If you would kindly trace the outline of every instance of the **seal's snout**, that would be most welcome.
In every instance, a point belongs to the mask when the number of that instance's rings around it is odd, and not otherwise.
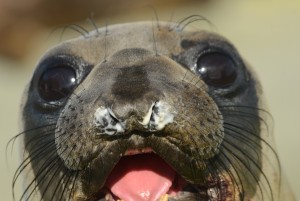
[[[134,116],[136,117],[137,121],[142,122],[146,121],[145,117],[152,109],[160,111],[165,109],[167,105],[171,106],[173,101],[170,102],[171,97],[178,99],[175,95],[178,91],[178,85],[182,85],[182,78],[185,71],[184,68],[170,59],[164,56],[156,56],[153,52],[139,48],[131,48],[122,50],[109,57],[106,62],[98,65],[94,71],[90,73],[91,80],[99,80],[96,82],[90,83],[86,83],[86,85],[93,85],[89,94],[98,94],[98,97],[94,97],[93,104],[94,111],[96,111],[99,107],[111,110],[111,114],[113,114],[114,118],[121,122],[129,119]],[[155,125],[151,123],[151,128],[160,130],[163,125]]]
[[[151,52],[143,49],[126,49],[118,52],[108,59],[106,63],[97,67],[99,68],[94,74],[95,78],[100,75],[107,74],[103,77],[110,78],[101,82],[101,86],[95,87],[93,93],[99,93],[101,89],[100,95],[109,94],[103,103],[95,102],[96,105],[93,123],[97,131],[97,135],[105,134],[110,135],[130,133],[133,130],[148,131],[152,132],[162,130],[168,124],[173,122],[176,111],[173,105],[173,99],[179,99],[175,96],[175,90],[181,82],[181,77],[176,77],[172,72],[180,71],[184,69],[176,63],[171,61],[167,58],[155,55]],[[115,72],[110,72],[112,68]],[[105,84],[105,88],[101,87]]]
[[[188,69],[166,56],[162,55],[157,55],[153,52],[140,48],[122,49],[107,58],[105,62],[97,64],[80,85],[68,99],[60,115],[60,119],[67,119],[72,118],[72,122],[61,121],[57,123],[55,137],[60,156],[64,161],[66,166],[72,169],[85,169],[85,164],[103,155],[110,155],[109,149],[113,149],[113,153],[117,157],[111,165],[112,168],[120,157],[128,150],[150,147],[158,155],[163,156],[165,152],[161,147],[177,154],[178,148],[188,153],[181,156],[181,160],[187,163],[192,159],[196,160],[194,168],[203,169],[202,160],[213,157],[218,151],[219,146],[222,141],[224,132],[222,117],[216,104],[208,94],[207,89],[200,76],[189,73]],[[201,176],[192,174],[185,167],[176,165],[178,160],[166,159],[175,169],[191,180],[201,180]],[[77,143],[77,138],[84,139],[84,145]],[[70,157],[66,153],[72,153],[75,157]],[[85,153],[82,153],[82,146],[84,146]],[[67,143],[67,151],[63,150]],[[73,104],[78,102],[75,109]],[[77,155],[83,156],[78,159]],[[191,135],[194,140],[191,142]],[[75,142],[77,146],[72,146]]]

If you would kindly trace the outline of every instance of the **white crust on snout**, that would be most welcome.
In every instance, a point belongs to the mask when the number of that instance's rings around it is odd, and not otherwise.
[[[102,107],[98,107],[100,108],[97,108],[94,114],[93,124],[100,130],[102,131],[98,133],[98,134],[114,135],[119,133],[123,133],[125,130],[125,123],[120,121],[116,121],[117,119],[113,113],[111,109]]]
[[[157,131],[161,130],[168,124],[173,122],[175,114],[173,110],[172,112],[172,107],[167,103],[162,101],[158,101],[158,102],[153,103],[149,109],[142,122],[140,122],[143,126],[151,131]],[[157,110],[157,112],[154,111]]]
[[[147,128],[150,121],[150,120],[152,113],[152,109],[155,104],[154,102],[149,109],[147,113],[144,117],[142,122],[138,122],[145,127],[146,128]]]

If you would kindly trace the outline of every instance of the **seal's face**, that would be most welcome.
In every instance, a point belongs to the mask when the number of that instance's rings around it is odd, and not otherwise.
[[[262,168],[262,147],[267,144],[261,137],[260,120],[258,106],[257,83],[233,46],[219,36],[202,31],[188,31],[181,29],[180,25],[161,23],[157,26],[144,22],[131,24],[119,25],[100,30],[82,38],[66,42],[49,51],[39,63],[29,87],[27,101],[24,106],[23,113],[25,135],[24,142],[27,155],[19,171],[28,168],[33,171],[33,178],[27,179],[26,196],[32,199],[36,193],[41,200],[84,200],[88,201],[109,200],[141,201],[172,200],[190,201],[203,200],[220,201],[249,199],[258,194],[273,197],[272,187]]]

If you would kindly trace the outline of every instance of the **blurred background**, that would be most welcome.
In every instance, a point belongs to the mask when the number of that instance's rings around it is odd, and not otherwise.
[[[13,174],[17,167],[18,161],[18,144],[15,143],[13,153],[10,146],[6,155],[5,148],[10,138],[18,133],[18,115],[21,95],[25,85],[29,80],[36,63],[45,50],[63,40],[80,35],[72,30],[66,31],[61,38],[62,29],[55,29],[70,24],[80,25],[89,30],[93,30],[93,25],[85,19],[92,16],[99,27],[109,24],[132,21],[149,20],[154,20],[155,16],[153,11],[147,4],[155,8],[160,20],[171,20],[175,21],[192,14],[199,14],[205,16],[214,24],[214,28],[209,27],[204,23],[196,23],[192,26],[209,29],[226,37],[237,47],[241,54],[254,68],[262,83],[269,108],[274,119],[274,128],[276,141],[283,168],[298,199],[300,199],[300,173],[299,169],[300,161],[300,134],[299,130],[300,120],[300,89],[300,0],[294,0],[195,0],[114,0],[110,1],[100,0],[90,0],[86,1],[76,0],[24,0],[20,1],[14,0],[0,0],[0,132],[1,136],[0,145],[0,193],[2,201],[12,201],[11,184]]]

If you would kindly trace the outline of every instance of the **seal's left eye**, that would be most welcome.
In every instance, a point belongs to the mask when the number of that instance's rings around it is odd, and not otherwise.
[[[66,66],[67,67],[58,67],[47,69],[42,75],[39,80],[38,85],[38,91],[40,95],[44,100],[49,101],[56,101],[66,97],[67,96],[72,92],[76,84],[76,73],[74,69]]]
[[[237,77],[237,67],[235,63],[232,58],[228,55],[218,52],[209,52],[202,55],[198,58],[196,70],[200,75],[202,78],[208,85],[219,88],[225,88],[233,84]]]

